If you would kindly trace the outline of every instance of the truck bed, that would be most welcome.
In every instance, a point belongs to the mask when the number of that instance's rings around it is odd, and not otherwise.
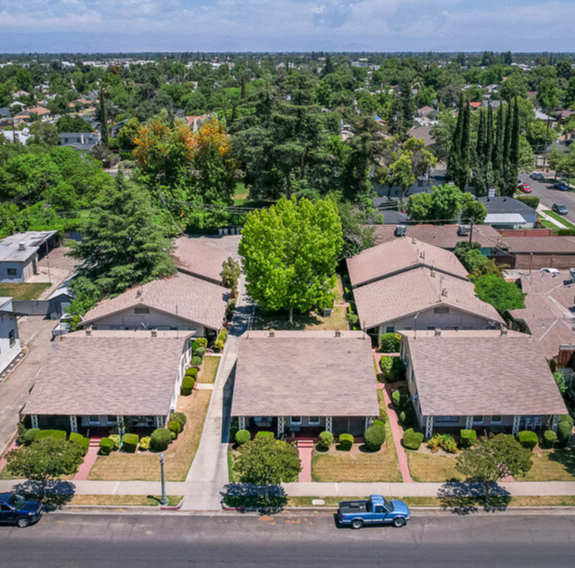
[[[339,508],[340,513],[344,514],[363,513],[369,512],[368,509],[368,500],[355,500],[353,501],[341,501]]]

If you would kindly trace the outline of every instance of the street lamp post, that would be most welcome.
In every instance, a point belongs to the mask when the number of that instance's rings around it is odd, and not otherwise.
[[[161,498],[160,503],[163,507],[168,505],[168,499],[166,495],[165,485],[164,466],[164,457],[165,457],[163,453],[159,454],[159,455],[161,471],[161,488],[162,494]]]

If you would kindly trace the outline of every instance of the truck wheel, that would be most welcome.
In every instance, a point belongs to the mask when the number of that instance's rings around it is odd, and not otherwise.
[[[393,521],[393,526],[398,527],[398,528],[402,527],[406,524],[406,520],[402,517],[395,517]]]
[[[24,528],[28,527],[30,523],[28,518],[23,517],[21,517],[17,519],[16,524],[18,528]]]
[[[351,526],[354,529],[359,529],[363,527],[363,521],[360,519],[356,519],[352,521]]]

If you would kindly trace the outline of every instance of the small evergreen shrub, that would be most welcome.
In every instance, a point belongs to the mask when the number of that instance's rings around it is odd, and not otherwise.
[[[442,434],[436,433],[428,442],[428,447],[433,453],[437,452],[440,448],[449,453],[457,453],[457,445],[452,435],[446,434]]]
[[[180,423],[181,429],[182,430],[183,430],[186,424],[187,420],[187,418],[185,414],[181,412],[175,412],[177,413],[172,413],[169,417],[169,422],[172,421],[176,421]]]
[[[558,426],[557,435],[558,441],[558,445],[563,448],[569,444],[571,440],[573,427],[569,421],[560,421]]]
[[[257,432],[256,437],[257,438],[274,438],[274,433],[269,431],[259,431],[261,432]]]
[[[574,424],[574,421],[570,414],[566,414],[568,415],[561,415],[559,419],[559,423],[568,423],[572,428]]]
[[[475,430],[463,429],[460,432],[461,444],[463,448],[468,448],[473,445],[477,438],[477,434]]]
[[[191,367],[187,369],[185,373],[185,376],[190,376],[195,380],[197,377],[198,373],[198,369],[195,367]]]
[[[366,446],[368,450],[373,451],[379,450],[385,441],[385,431],[384,427],[377,425],[372,425],[365,431],[364,436],[364,441]]]
[[[89,439],[76,432],[71,432],[69,436],[69,441],[76,443],[82,448],[83,453],[84,457],[87,454],[89,446]]]
[[[554,431],[550,430],[548,430],[544,432],[543,437],[543,441],[545,448],[549,449],[553,447],[557,441],[557,435]]]
[[[218,340],[220,340],[225,343],[227,339],[228,335],[228,333],[226,329],[224,328],[222,328],[219,333],[218,336]]]
[[[403,361],[398,357],[382,356],[380,360],[380,368],[385,379],[390,382],[394,382],[405,378],[405,365]]]
[[[171,434],[167,429],[163,428],[158,428],[152,432],[151,437],[150,444],[150,448],[154,451],[158,452],[165,451],[168,447],[172,439]]]
[[[518,439],[522,446],[525,448],[532,450],[534,449],[538,442],[538,438],[535,432],[526,430],[518,432]]]
[[[200,347],[207,347],[207,342],[208,344],[207,338],[203,337],[195,339],[192,343],[192,351],[193,351]]]
[[[132,433],[128,433],[123,436],[122,441],[122,447],[125,452],[130,453],[135,453],[138,445],[139,439],[139,435]]]
[[[37,428],[32,428],[28,430],[27,430],[24,435],[24,442],[27,446],[28,445],[36,439],[41,430]]]
[[[111,434],[107,437],[114,443],[113,451],[115,451],[119,450],[120,446],[121,439],[119,434]]]
[[[399,409],[403,409],[407,408],[411,401],[410,391],[406,389],[398,389],[392,393],[392,400],[395,407]]]
[[[351,434],[347,433],[346,433],[339,435],[339,449],[345,451],[350,451],[352,447],[354,442],[354,438]]]
[[[192,367],[197,367],[201,366],[202,362],[202,357],[197,356],[193,356],[190,363]]]
[[[195,384],[195,379],[189,375],[185,375],[182,381],[181,390],[181,394],[185,396],[189,396],[192,392]]]
[[[415,421],[415,413],[412,407],[409,407],[399,413],[399,420],[403,426],[412,426]]]
[[[385,423],[384,420],[378,419],[373,421],[372,425],[377,425],[383,427],[385,427]]]
[[[241,446],[251,440],[251,433],[247,430],[239,430],[235,435],[235,443]]]
[[[401,336],[398,334],[393,332],[389,332],[381,335],[380,348],[381,352],[386,353],[398,353],[400,349]]]
[[[224,347],[224,343],[222,340],[218,339],[219,340],[216,340],[213,347],[214,351],[218,352],[222,351]]]
[[[60,430],[55,430],[50,429],[46,430],[40,430],[35,438],[38,440],[50,437],[57,439],[66,439],[67,435],[66,431]]]
[[[407,429],[404,433],[402,441],[404,447],[411,450],[418,450],[420,447],[424,439],[424,435],[420,432],[416,432],[412,429]]]
[[[151,438],[148,436],[141,438],[139,446],[139,450],[144,451],[145,451],[149,450]]]
[[[24,437],[26,433],[27,429],[23,421],[19,421],[17,425],[17,439],[16,441],[18,445],[21,445],[25,443],[25,441]]]
[[[109,438],[105,437],[100,440],[99,447],[99,453],[102,455],[108,455],[113,451],[114,447],[114,442]]]
[[[334,437],[332,433],[328,431],[324,431],[320,433],[318,442],[317,446],[320,451],[326,451],[330,448],[334,441]]]
[[[206,352],[206,348],[204,347],[199,347],[193,351],[193,356],[202,357],[204,356]]]
[[[176,439],[179,434],[180,433],[182,428],[180,422],[173,420],[168,423],[168,429],[176,434]]]

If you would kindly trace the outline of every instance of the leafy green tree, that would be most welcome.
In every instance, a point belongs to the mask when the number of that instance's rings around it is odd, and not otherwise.
[[[508,282],[503,278],[490,274],[486,274],[475,280],[475,291],[478,298],[494,306],[500,314],[505,314],[508,310],[524,308],[524,295],[518,287],[513,282]]]
[[[125,150],[133,150],[135,146],[135,139],[138,135],[138,133],[142,126],[137,118],[132,118],[127,121],[119,132],[117,137],[119,146]]]
[[[440,115],[437,123],[431,127],[430,133],[435,142],[434,147],[434,152],[438,159],[442,161],[448,160],[456,127],[457,120],[451,112],[443,112]]]
[[[499,95],[503,100],[510,101],[517,97],[527,98],[528,90],[528,84],[526,79],[521,71],[517,71],[512,74],[502,83]]]
[[[338,201],[338,211],[340,218],[342,227],[343,243],[340,256],[340,260],[354,256],[362,251],[375,245],[374,229],[373,226],[367,225],[368,219],[368,215],[366,211],[350,202]]]
[[[32,123],[30,127],[31,138],[27,141],[28,145],[35,144],[49,146],[54,146],[58,145],[59,141],[58,133],[55,126],[46,122],[37,121]]]
[[[407,204],[406,211],[412,221],[423,221],[432,219],[433,215],[433,198],[431,194],[427,193],[419,193],[409,197]]]
[[[474,198],[472,194],[467,192],[462,194],[460,203],[461,207],[461,218],[462,222],[468,222],[472,219],[475,224],[483,224],[484,221],[487,215],[487,210],[484,204],[480,201]]]
[[[240,447],[239,454],[234,463],[234,468],[237,472],[242,482],[263,485],[267,501],[269,497],[269,485],[278,485],[283,482],[290,482],[295,481],[301,469],[301,464],[296,446],[272,437],[257,437]]]
[[[68,114],[60,117],[56,122],[56,128],[59,133],[67,132],[68,133],[86,133],[93,132],[93,128],[87,121],[82,118],[78,116],[73,116]]]
[[[461,210],[462,191],[456,186],[452,185],[435,186],[432,193],[433,207],[433,218],[440,222],[452,222],[457,219],[458,214]]]
[[[40,482],[42,490],[42,498],[45,498],[46,488],[49,481],[65,475],[70,475],[76,472],[78,465],[82,460],[83,448],[75,442],[48,437],[40,440],[33,441],[30,446],[25,446],[11,451],[6,455],[8,469],[12,475]]]
[[[305,198],[299,201],[282,199],[275,205],[266,210],[258,210],[248,214],[242,233],[239,251],[246,276],[248,293],[263,308],[274,311],[289,310],[290,322],[293,322],[293,310],[307,311],[327,301],[333,287],[335,269],[343,244],[341,223],[335,203],[330,200],[320,200],[314,203]]]
[[[231,257],[230,257],[224,261],[222,267],[222,274],[221,272],[223,286],[232,290],[236,289],[238,280],[239,280],[241,273],[241,268],[240,263],[236,261]]]

